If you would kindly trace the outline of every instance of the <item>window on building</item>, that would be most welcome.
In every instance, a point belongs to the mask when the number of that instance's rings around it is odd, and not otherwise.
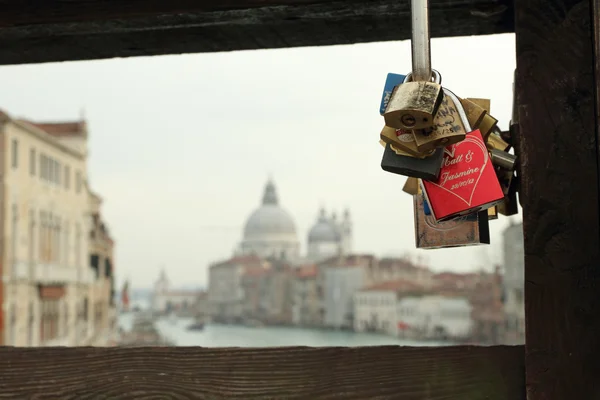
[[[63,320],[64,324],[63,329],[63,336],[67,337],[69,334],[69,314],[68,305],[66,301],[65,301],[63,305]]]
[[[82,178],[81,171],[77,171],[76,174],[76,193],[80,193],[82,188]]]
[[[28,316],[28,344],[29,346],[33,346],[34,323],[35,322],[34,307],[34,305],[31,301],[29,305]]]
[[[17,168],[18,166],[18,140],[16,139],[12,139],[11,146],[11,163],[13,168]]]
[[[33,148],[31,148],[30,151],[30,159],[29,157],[30,165],[30,174],[31,176],[35,176],[36,172],[36,160],[37,162],[36,150]]]
[[[28,244],[28,259],[30,267],[32,266],[35,260],[35,212],[32,208],[29,213],[29,221]]]
[[[69,223],[66,221],[64,221],[64,227],[63,232],[64,230],[63,251],[63,262],[64,266],[69,266],[70,264],[69,249]]]
[[[40,172],[40,178],[43,179],[47,179],[47,169],[48,171],[47,162],[47,158],[45,154],[41,153],[40,154],[39,158]]]
[[[66,165],[64,167],[64,181],[65,189],[70,189],[70,166]]]
[[[11,246],[12,268],[13,278],[16,274],[16,270],[18,258],[17,254],[18,248],[18,208],[17,204],[13,204],[12,209],[12,213]]]
[[[54,226],[54,232],[55,240],[54,244],[55,246],[53,250],[54,250],[54,261],[62,264],[63,258],[61,242],[62,236],[61,226],[61,222],[60,218],[57,217]]]
[[[45,262],[47,261],[46,248],[47,239],[45,229],[46,231],[47,217],[45,211],[40,211],[40,217],[39,230],[38,228],[39,234],[39,244],[38,248],[40,261]]]
[[[55,163],[53,159],[49,157],[48,158],[48,174],[47,179],[49,182],[53,182],[54,181],[55,173]]]
[[[76,234],[75,241],[75,259],[76,267],[79,268],[81,267],[81,251],[80,247],[81,245],[81,228],[79,224],[76,225],[76,229],[75,236]]]
[[[57,161],[56,160],[55,171],[55,177],[54,181],[57,185],[61,185],[62,178],[61,164]]]
[[[16,345],[16,341],[17,337],[16,335],[17,329],[17,312],[16,305],[12,302],[10,309],[10,318],[9,322],[10,326],[9,331],[9,337],[8,344],[13,346]]]

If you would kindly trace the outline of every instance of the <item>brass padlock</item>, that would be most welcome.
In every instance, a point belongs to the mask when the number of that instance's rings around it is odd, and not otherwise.
[[[493,150],[493,149],[505,152],[510,148],[510,145],[506,142],[498,135],[495,133],[489,134],[487,140],[485,139],[488,150]]]
[[[420,187],[418,180],[418,178],[410,177],[408,177],[402,190],[407,193],[413,195],[414,195],[418,194]]]
[[[481,134],[484,141],[487,141],[489,137],[497,126],[498,120],[492,116],[488,113],[487,113],[484,117],[479,126],[479,129]]]
[[[487,211],[488,213],[488,220],[494,220],[498,219],[498,206],[494,206],[490,208],[489,207]]]
[[[412,77],[410,72],[406,77],[404,83],[395,87],[384,113],[385,125],[399,129],[422,129],[431,127],[443,99],[443,91],[441,85],[441,78],[438,71],[433,70],[434,82],[420,81],[411,81]]]
[[[479,105],[473,102],[468,99],[459,99],[467,115],[470,124],[472,129],[478,129],[481,123],[488,111]]]
[[[418,150],[422,152],[429,151],[436,148],[445,147],[462,141],[466,137],[467,130],[462,122],[463,116],[465,121],[468,119],[460,102],[456,96],[450,91],[444,90],[444,98],[439,108],[434,120],[434,125],[432,128],[423,130],[412,130]]]
[[[505,196],[504,200],[498,204],[498,213],[505,216],[509,216],[518,214],[518,202],[517,198],[518,184],[518,177],[513,177],[510,184],[508,192]]]
[[[464,98],[467,100],[486,110],[487,114],[491,112],[491,103],[490,99],[474,98]]]
[[[432,215],[425,215],[424,206],[424,197],[421,193],[413,196],[414,215],[415,225],[415,240],[417,248],[426,249],[433,249],[486,244],[490,244],[490,237],[488,215],[487,210],[482,211],[447,221],[437,223]]]
[[[384,126],[380,134],[380,138],[383,142],[388,143],[395,146],[395,148],[400,149],[413,156],[418,157],[425,155],[429,155],[433,152],[425,153],[419,152],[416,145],[412,132],[404,130],[400,130],[392,127]]]

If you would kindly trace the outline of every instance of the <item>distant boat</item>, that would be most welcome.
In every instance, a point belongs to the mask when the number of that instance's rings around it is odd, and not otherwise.
[[[187,327],[187,330],[196,331],[200,331],[204,329],[204,322],[200,321],[196,321]]]
[[[187,327],[187,330],[196,331],[200,331],[204,329],[205,324],[205,320],[201,316],[197,316],[192,324]]]

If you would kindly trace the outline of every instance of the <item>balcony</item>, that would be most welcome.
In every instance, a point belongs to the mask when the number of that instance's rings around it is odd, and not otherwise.
[[[34,266],[33,271],[32,281],[41,284],[55,284],[60,283],[60,284],[76,282],[77,276],[77,270],[73,267],[67,267],[54,264],[38,264]]]

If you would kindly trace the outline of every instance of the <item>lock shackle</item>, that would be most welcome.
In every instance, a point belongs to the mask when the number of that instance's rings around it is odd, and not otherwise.
[[[443,90],[444,94],[450,98],[454,103],[460,117],[461,121],[467,132],[471,132],[472,128],[468,120],[466,113],[462,104],[458,98],[454,93],[444,87]]]
[[[431,81],[441,85],[442,81],[442,79],[441,75],[438,70],[432,69],[431,77],[430,77],[429,81]],[[414,81],[413,78],[413,74],[414,73],[410,72],[405,76],[403,83]]]
[[[415,81],[429,81],[432,75],[430,43],[429,14],[429,0],[411,0],[411,29],[412,33],[411,40],[412,64],[412,70]]]

